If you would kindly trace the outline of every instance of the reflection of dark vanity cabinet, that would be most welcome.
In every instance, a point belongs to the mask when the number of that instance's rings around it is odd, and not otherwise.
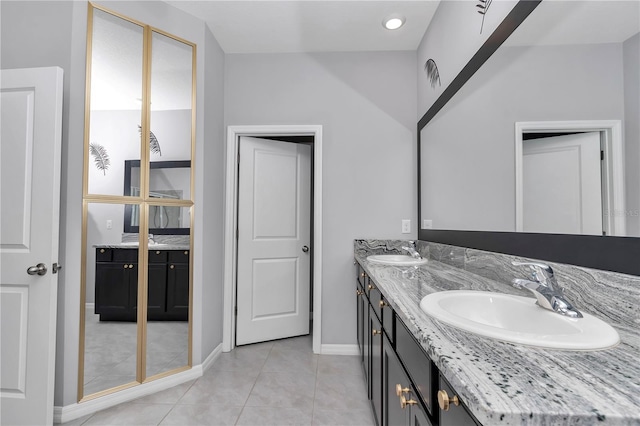
[[[138,251],[134,249],[123,249],[97,248],[96,254],[95,299],[95,313],[100,315],[100,320],[135,321],[137,313],[137,290],[138,268]]]
[[[95,313],[100,315],[100,320],[115,321],[136,321],[137,307],[137,300],[138,250],[126,248],[96,248]],[[148,259],[148,285],[147,316],[148,320],[165,320],[186,321],[188,317],[189,295],[189,250],[149,250]]]

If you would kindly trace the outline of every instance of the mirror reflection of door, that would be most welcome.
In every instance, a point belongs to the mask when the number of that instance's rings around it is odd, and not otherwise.
[[[602,201],[601,158],[600,132],[594,132],[531,138],[523,141],[523,232],[602,235],[603,231]]]
[[[193,113],[195,45],[90,3],[87,59],[92,73],[86,77],[89,100],[86,124],[84,190],[82,295],[78,401],[82,401],[137,385],[152,377],[174,373],[190,368],[191,358],[189,341],[192,288],[192,255],[193,165],[194,127]],[[143,67],[143,59],[148,53],[151,60],[147,67]]]

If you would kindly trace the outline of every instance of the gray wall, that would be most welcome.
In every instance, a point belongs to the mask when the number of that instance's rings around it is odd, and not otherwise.
[[[54,403],[57,407],[76,403],[79,326],[82,181],[87,1],[38,2],[28,1],[1,1],[1,56],[2,68],[38,67],[58,65],[65,70],[63,122],[60,229],[60,261],[64,266],[59,278],[55,392]],[[194,227],[197,231],[194,240],[194,317],[193,362],[198,365],[221,341],[222,322],[217,313],[209,312],[209,307],[219,303],[222,286],[222,272],[217,276],[203,273],[203,264],[222,270],[222,226],[223,144],[223,55],[215,40],[202,21],[162,2],[150,1],[112,2],[99,2],[99,4],[198,44],[197,78],[198,98],[197,102],[196,153],[196,202]],[[214,164],[216,170],[204,170]],[[208,70],[205,75],[205,56]]]
[[[353,263],[353,239],[374,236],[381,239],[416,238],[416,170],[415,147],[416,87],[416,52],[363,53],[227,55],[226,64],[225,120],[227,125],[294,124],[323,124],[323,255],[322,344],[355,344],[355,306],[353,293],[355,274]],[[411,219],[413,233],[400,234],[402,219]]]
[[[624,118],[621,44],[601,44],[597,45],[530,47],[503,47],[479,70],[422,131],[422,205],[423,219],[432,219],[434,229],[449,229],[499,231],[515,231],[515,175],[514,124],[519,121],[600,120],[620,120]]]
[[[626,209],[627,225],[627,236],[640,237],[640,86],[639,82],[640,68],[640,33],[628,39],[623,45],[624,65],[624,99],[625,117],[624,130],[626,169],[626,187],[627,205]]]
[[[202,171],[202,179],[200,183],[203,193],[199,204],[202,208],[196,218],[198,225],[194,232],[203,232],[206,237],[203,241],[202,250],[205,254],[202,267],[207,269],[202,276],[201,294],[202,302],[201,324],[202,348],[202,361],[208,356],[222,340],[223,307],[224,215],[225,148],[224,105],[224,72],[225,60],[224,53],[208,28],[205,28],[205,45],[198,53],[205,56],[205,65],[204,104],[205,112],[203,154],[205,161],[199,167]]]

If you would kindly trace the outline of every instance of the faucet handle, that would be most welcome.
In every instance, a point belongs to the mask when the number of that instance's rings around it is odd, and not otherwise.
[[[517,262],[513,261],[511,265],[518,266],[529,266],[534,272],[534,277],[539,280],[546,279],[553,279],[554,275],[553,269],[548,265],[542,263],[536,262]]]

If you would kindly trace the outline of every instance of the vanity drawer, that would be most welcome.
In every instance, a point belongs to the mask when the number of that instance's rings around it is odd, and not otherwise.
[[[169,263],[189,263],[189,251],[187,250],[172,250],[168,252],[168,259]]]
[[[112,261],[113,253],[113,249],[109,248],[96,248],[96,261],[99,262],[110,262]]]
[[[371,306],[380,322],[382,322],[382,315],[380,302],[381,302],[383,298],[381,292],[374,286],[376,285],[370,279],[368,284],[367,289],[369,295],[369,299]]]
[[[167,253],[169,253],[165,250],[155,250],[151,249],[149,250],[148,259],[149,263],[166,263],[167,261]]]
[[[138,249],[120,248],[113,250],[113,261],[118,262],[125,262],[138,263]]]
[[[396,351],[399,357],[402,361],[420,397],[431,415],[433,412],[432,390],[433,388],[432,379],[432,364],[430,359],[407,329],[400,319],[395,321],[396,325]]]

